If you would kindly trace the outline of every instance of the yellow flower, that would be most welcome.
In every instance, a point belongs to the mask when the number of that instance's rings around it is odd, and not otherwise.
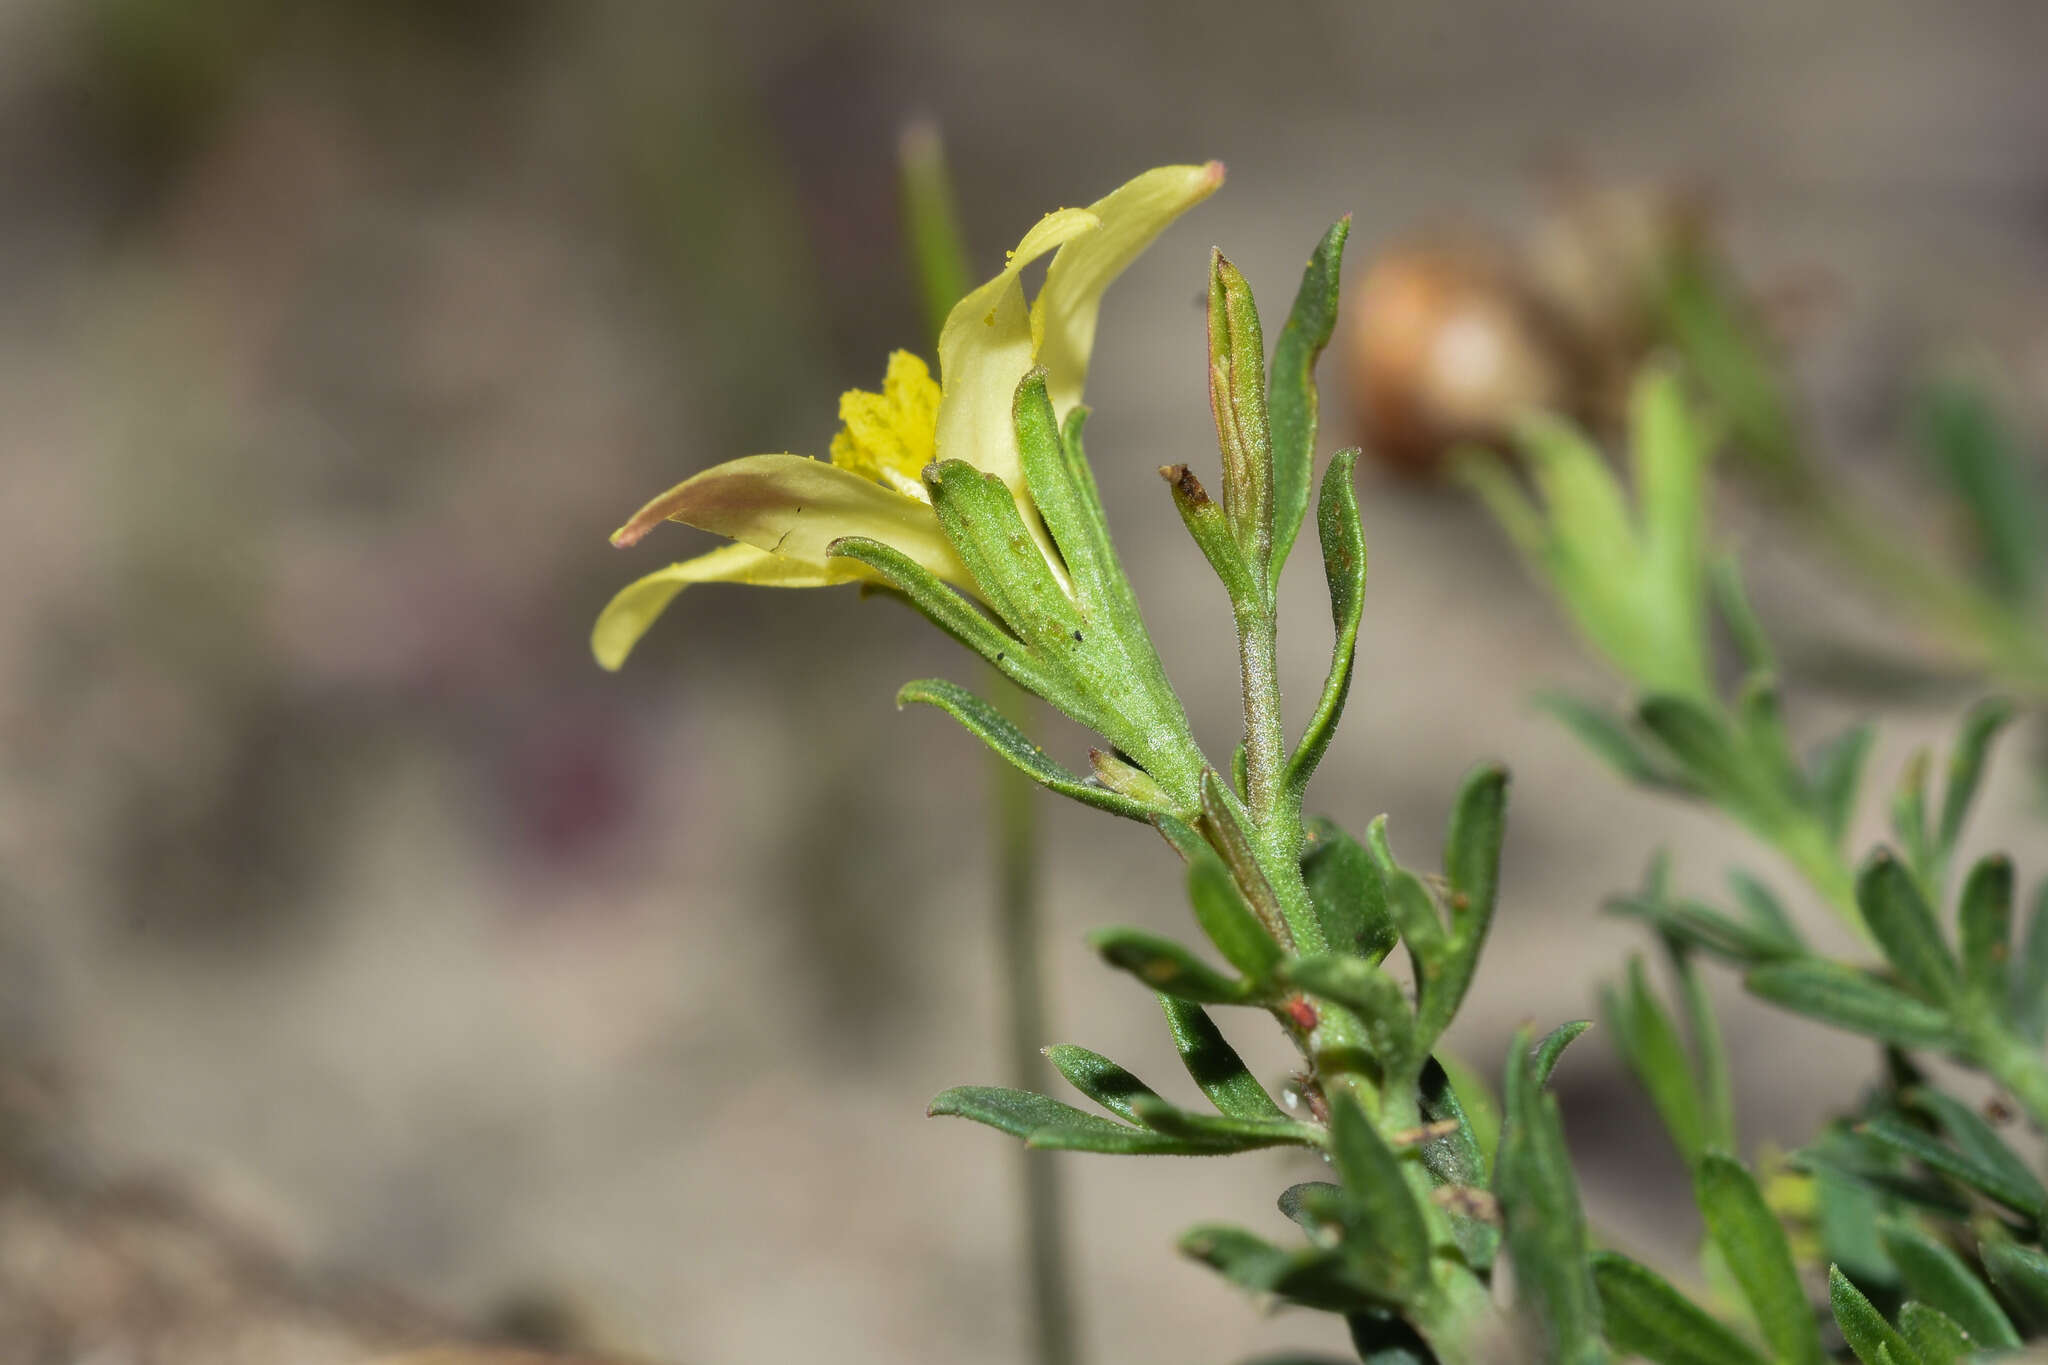
[[[1054,411],[1062,418],[1081,399],[1102,296],[1110,283],[1180,214],[1212,193],[1224,177],[1220,162],[1147,171],[1085,209],[1061,209],[1043,217],[1009,255],[1003,271],[958,301],[945,323],[939,343],[940,383],[919,358],[901,350],[890,357],[881,393],[852,390],[840,399],[841,430],[830,445],[830,463],[792,454],[757,454],[718,465],[655,497],[612,537],[615,545],[632,545],[665,519],[684,522],[737,542],[647,575],[616,594],[593,628],[592,648],[601,666],[615,670],[676,594],[693,583],[731,582],[780,587],[820,587],[873,577],[865,567],[826,552],[841,537],[860,536],[883,542],[946,581],[972,592],[973,580],[945,538],[921,476],[934,459],[962,459],[1008,484],[1050,565],[1065,580],[1027,490],[1011,421],[1016,388],[1033,366],[1044,366]],[[1020,272],[1048,252],[1055,253],[1038,294],[1027,306]]]

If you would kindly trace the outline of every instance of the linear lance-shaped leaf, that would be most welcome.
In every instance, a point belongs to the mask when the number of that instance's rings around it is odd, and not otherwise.
[[[1603,1324],[1608,1342],[1623,1353],[1663,1365],[1770,1365],[1769,1360],[1735,1332],[1687,1299],[1658,1274],[1618,1253],[1601,1251],[1592,1256],[1592,1271],[1600,1297]]]
[[[1275,345],[1268,401],[1270,431],[1273,449],[1274,524],[1270,579],[1277,582],[1306,511],[1312,479],[1319,405],[1314,373],[1317,361],[1333,334],[1338,313],[1341,260],[1352,221],[1348,214],[1326,231],[1308,262],[1288,318]]]
[[[1765,1201],[1753,1177],[1741,1163],[1722,1153],[1710,1152],[1701,1157],[1695,1172],[1695,1196],[1711,1237],[1738,1283],[1765,1337],[1778,1359],[1796,1365],[1825,1365],[1827,1358],[1783,1228]]]

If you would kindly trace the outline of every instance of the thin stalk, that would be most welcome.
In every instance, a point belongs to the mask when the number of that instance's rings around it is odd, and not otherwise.
[[[1031,783],[1002,760],[990,760],[990,798],[997,880],[998,979],[1005,1006],[1004,1050],[1012,1086],[1041,1092],[1049,1087],[1051,1069],[1040,1051],[1047,1035],[1034,794]],[[905,129],[898,144],[906,244],[929,334],[935,347],[950,311],[972,283],[954,189],[937,128],[921,121]],[[1066,1257],[1065,1209],[1058,1153],[1019,1148],[1023,1249],[1036,1365],[1074,1365],[1078,1360],[1074,1308]],[[1026,729],[1031,700],[991,669],[993,696],[1010,700],[1005,709]]]
[[[996,824],[999,945],[999,976],[1006,993],[1006,1050],[1011,1085],[1041,1092],[1049,1087],[1050,1069],[1040,1049],[1047,1036],[1034,793],[1028,780],[1000,760],[991,762],[991,802]],[[1019,1148],[1024,1240],[1036,1361],[1041,1365],[1073,1365],[1078,1359],[1074,1308],[1066,1263],[1065,1205],[1059,1153]],[[1025,709],[1021,697],[1012,710]]]

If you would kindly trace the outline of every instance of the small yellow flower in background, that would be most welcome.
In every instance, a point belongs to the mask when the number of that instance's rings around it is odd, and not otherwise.
[[[664,520],[681,521],[737,542],[645,576],[616,594],[595,623],[591,646],[601,666],[616,670],[673,598],[690,584],[722,581],[779,587],[820,587],[873,577],[866,567],[826,553],[833,541],[857,535],[885,543],[946,581],[972,592],[972,579],[943,534],[921,476],[934,459],[961,459],[1004,480],[1056,575],[1065,576],[1030,499],[1015,441],[1011,406],[1018,386],[1034,365],[1046,368],[1048,395],[1061,419],[1081,400],[1103,292],[1175,218],[1219,187],[1224,168],[1213,163],[1148,170],[1085,209],[1061,209],[1043,217],[1009,255],[1003,271],[958,301],[945,323],[939,345],[940,380],[911,352],[892,353],[879,394],[855,389],[842,396],[830,463],[792,454],[760,454],[729,461],[688,479],[647,504],[612,537],[615,545],[633,545]],[[1020,272],[1047,253],[1054,253],[1040,291],[1027,307]]]

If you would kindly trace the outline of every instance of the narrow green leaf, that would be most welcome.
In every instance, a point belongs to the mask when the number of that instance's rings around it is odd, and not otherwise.
[[[1332,1162],[1349,1196],[1358,1201],[1360,1236],[1347,1240],[1347,1249],[1375,1267],[1374,1278],[1388,1285],[1397,1302],[1412,1299],[1428,1290],[1430,1241],[1426,1214],[1406,1182],[1397,1153],[1389,1147],[1348,1091],[1339,1089],[1330,1094],[1330,1147]]]
[[[1945,864],[1954,853],[1983,776],[1990,749],[1997,736],[2016,714],[2012,701],[1995,696],[1980,701],[1970,709],[1963,720],[1958,740],[1949,760],[1936,846],[1940,858]]]
[[[1735,1120],[1733,1078],[1722,1034],[1696,960],[1682,945],[1666,942],[1696,1065],[1703,1137],[1707,1145],[1725,1151],[1735,1150],[1738,1139]]]
[[[1960,971],[1914,876],[1901,861],[1882,848],[1866,862],[1857,880],[1857,903],[1868,926],[1897,973],[1924,998],[1937,1004],[1951,1004],[1959,993]]]
[[[2038,1048],[2048,1036],[2048,879],[2036,887],[2023,954],[2017,961],[2012,976],[2009,1012],[2015,1032]]]
[[[1043,1095],[1001,1087],[967,1086],[950,1089],[934,1099],[928,1109],[929,1116],[961,1116],[1024,1139],[1030,1147],[1129,1155],[1214,1155],[1247,1149],[1242,1143],[1187,1140],[1131,1126],[1085,1112]]]
[[[1424,1338],[1403,1317],[1385,1310],[1370,1310],[1347,1315],[1347,1323],[1360,1365],[1436,1365],[1437,1357]],[[1262,1361],[1250,1365],[1265,1365]]]
[[[874,570],[933,624],[978,654],[1026,690],[1042,698],[1088,729],[1107,734],[1115,722],[1075,683],[1071,673],[1057,661],[1048,661],[984,614],[960,594],[898,550],[869,538],[850,536],[832,542],[827,551],[834,557],[851,559]]]
[[[1352,479],[1358,453],[1355,449],[1336,453],[1325,472],[1318,507],[1318,527],[1335,634],[1332,660],[1318,704],[1287,767],[1286,786],[1297,802],[1328,748],[1344,710],[1353,674],[1367,572],[1367,552]]]
[[[1588,1365],[1603,1360],[1599,1300],[1588,1263],[1588,1236],[1555,1099],[1536,1083],[1529,1031],[1524,1029],[1511,1047],[1505,1077],[1505,1119],[1494,1183],[1503,1210],[1506,1242],[1513,1260],[1518,1291],[1539,1325],[1549,1360],[1560,1365]]]
[[[1899,1314],[1899,1331],[1926,1365],[1961,1365],[1972,1352],[1971,1339],[1961,1326],[1934,1307],[1917,1301],[1909,1301],[1902,1305]]]
[[[1317,1244],[1330,1245],[1340,1238],[1347,1225],[1355,1222],[1358,1215],[1356,1202],[1341,1185],[1325,1181],[1306,1181],[1289,1186],[1278,1195],[1277,1206],[1282,1214],[1302,1228]]]
[[[1920,443],[1968,516],[1978,558],[1978,575],[2000,599],[2019,606],[2037,601],[2044,570],[2042,515],[2032,462],[2015,453],[2011,438],[1981,387],[1965,379],[1949,378],[1936,383],[1925,396],[1917,424]]]
[[[1203,849],[1188,865],[1188,895],[1198,923],[1225,958],[1254,981],[1265,979],[1282,960],[1283,951],[1252,910],[1220,857],[1213,850]]]
[[[1212,498],[1196,474],[1185,464],[1161,466],[1157,472],[1167,483],[1177,511],[1189,533],[1233,603],[1256,599],[1261,591],[1221,504]]]
[[[1374,963],[1383,960],[1400,939],[1388,907],[1385,883],[1365,847],[1329,821],[1319,819],[1309,823],[1302,869],[1304,882],[1333,951],[1352,954]]]
[[[1599,1294],[1604,1329],[1608,1343],[1621,1353],[1665,1365],[1770,1365],[1770,1360],[1717,1319],[1692,1303],[1657,1273],[1615,1252],[1599,1251],[1591,1257],[1593,1278]]]
[[[1709,568],[1710,586],[1731,640],[1747,674],[1777,675],[1778,668],[1768,636],[1756,615],[1741,574],[1740,561],[1733,553],[1716,556]]]
[[[1418,977],[1419,1040],[1427,1047],[1451,1023],[1469,987],[1496,907],[1501,846],[1505,835],[1507,774],[1504,768],[1488,765],[1473,772],[1466,780],[1453,807],[1446,838],[1444,860],[1452,947],[1439,973]]]
[[[1286,1119],[1286,1113],[1278,1106],[1200,1006],[1166,995],[1159,996],[1177,1052],[1191,1077],[1221,1113],[1247,1119]]]
[[[1845,837],[1852,818],[1863,772],[1876,735],[1876,727],[1869,722],[1851,727],[1818,747],[1809,759],[1807,780],[1831,840],[1838,846]]]
[[[1903,1336],[1890,1326],[1864,1295],[1845,1277],[1837,1266],[1830,1266],[1830,1298],[1834,1316],[1845,1340],[1862,1365],[1884,1365],[1879,1352],[1888,1352],[1892,1365],[1924,1365]]]
[[[1277,581],[1306,512],[1312,480],[1319,405],[1313,370],[1333,333],[1337,317],[1341,261],[1351,222],[1348,214],[1326,232],[1309,259],[1288,318],[1275,345],[1268,403],[1273,454],[1274,516],[1271,580]]]
[[[1379,816],[1368,828],[1367,848],[1387,890],[1387,908],[1414,963],[1416,980],[1423,983],[1444,970],[1442,966],[1452,947],[1432,896],[1421,880],[1394,861],[1385,831],[1386,816]]]
[[[2048,1191],[2027,1165],[1970,1106],[1931,1086],[1912,1089],[1904,1096],[1908,1105],[1933,1117],[1971,1166],[1973,1174],[1963,1181],[2037,1221],[2048,1216]]]
[[[2015,876],[2011,860],[2003,855],[1991,855],[1977,862],[1965,881],[1958,907],[1958,936],[1962,950],[1964,987],[1974,999],[1988,1005],[2002,1015],[2007,997],[2011,951],[2011,927]]]
[[[1720,1152],[1708,1152],[1702,1156],[1695,1169],[1695,1195],[1711,1238],[1740,1287],[1765,1338],[1778,1358],[1799,1365],[1825,1365],[1826,1355],[1783,1228],[1766,1203],[1753,1177],[1740,1162]]]
[[[1073,1045],[1054,1045],[1043,1050],[1044,1054],[1069,1083],[1110,1112],[1130,1122],[1140,1122],[1132,1103],[1140,1096],[1158,1097],[1155,1092],[1122,1066],[1093,1051]]]
[[[1604,907],[1611,912],[1645,920],[1665,934],[1724,961],[1749,966],[1784,960],[1802,954],[1797,943],[1788,943],[1764,929],[1734,919],[1700,902],[1689,900],[1659,900],[1638,896],[1624,896],[1610,899]]]
[[[1812,798],[1806,787],[1805,776],[1793,755],[1782,715],[1780,691],[1775,676],[1753,673],[1741,683],[1735,709],[1746,751],[1745,762],[1765,777],[1774,791],[1801,805],[1811,805]]]
[[[1691,794],[1693,785],[1666,761],[1652,755],[1638,741],[1623,720],[1604,709],[1569,695],[1554,692],[1539,692],[1531,700],[1568,728],[1581,742],[1623,778],[1647,788]]]
[[[1133,820],[1150,821],[1156,808],[1080,778],[1053,760],[991,703],[963,687],[942,679],[926,679],[907,683],[896,696],[898,707],[915,703],[931,705],[947,713],[998,756],[1048,790],[1077,801]]]
[[[1426,1123],[1454,1122],[1454,1130],[1419,1144],[1420,1159],[1438,1185],[1484,1189],[1488,1186],[1488,1153],[1498,1139],[1498,1119],[1483,1083],[1469,1074],[1456,1085],[1441,1059],[1432,1056],[1421,1069],[1418,1086],[1421,1115]],[[1469,1265],[1482,1272],[1493,1263],[1500,1236],[1498,1227],[1453,1210],[1451,1214],[1454,1235]],[[1472,1102],[1468,1105],[1458,1085],[1469,1085]]]
[[[1760,967],[1749,972],[1744,979],[1749,991],[1795,1012],[1905,1047],[1948,1047],[1954,1038],[1947,1014],[1843,964],[1816,958],[1806,958]]]
[[[1246,1231],[1225,1225],[1203,1225],[1190,1230],[1180,1241],[1181,1253],[1211,1266],[1227,1278],[1254,1293],[1278,1295],[1313,1308],[1348,1314],[1389,1303],[1388,1290],[1368,1279],[1339,1251],[1312,1247],[1290,1253]]]
[[[1218,1114],[1205,1114],[1184,1110],[1155,1095],[1143,1094],[1132,1097],[1131,1104],[1138,1121],[1154,1131],[1195,1142],[1211,1141],[1231,1145],[1233,1151],[1284,1145],[1320,1147],[1322,1143],[1321,1129],[1290,1120],[1244,1119]]]
[[[1761,818],[1777,808],[1777,794],[1763,785],[1735,736],[1718,716],[1693,700],[1674,694],[1657,694],[1644,698],[1637,707],[1640,721],[1678,761],[1693,782],[1749,819]]]
[[[1985,1162],[1940,1142],[1928,1134],[1890,1115],[1880,1115],[1860,1125],[1858,1131],[1938,1172],[2027,1215],[2030,1219],[2039,1220],[2045,1212],[2042,1185],[2021,1165],[2016,1172],[2004,1162]]]
[[[1533,1074],[1534,1082],[1539,1086],[1545,1085],[1566,1048],[1593,1025],[1590,1020],[1577,1020],[1561,1025],[1545,1036],[1536,1046],[1532,1054]]]
[[[1695,1165],[1706,1145],[1702,1104],[1691,1060],[1675,1023],[1650,987],[1642,957],[1632,957],[1626,981],[1618,993],[1610,992],[1603,997],[1610,1028],[1627,1063],[1650,1097],[1686,1165]]]
[[[1876,1288],[1895,1289],[1898,1283],[1897,1271],[1884,1251],[1879,1228],[1880,1197],[1873,1188],[1861,1178],[1831,1166],[1821,1165],[1812,1168],[1817,1212],[1816,1223],[1826,1258],[1845,1267],[1853,1280]]]
[[[2048,1256],[2037,1250],[2021,1247],[2002,1241],[1987,1241],[1980,1249],[1981,1258],[1993,1283],[2030,1337],[2048,1331]]]
[[[1382,969],[1359,958],[1329,954],[1298,957],[1287,961],[1284,976],[1296,988],[1356,1012],[1366,1031],[1368,1049],[1389,1075],[1398,1076],[1419,1062],[1415,1020],[1400,985]]]
[[[1209,294],[1210,395],[1224,471],[1222,505],[1234,538],[1261,588],[1270,596],[1270,567],[1274,540],[1274,469],[1266,399],[1264,346],[1260,320],[1251,289],[1240,272],[1218,251],[1212,252]]]
[[[1259,994],[1252,983],[1226,977],[1180,944],[1139,929],[1114,927],[1096,930],[1089,935],[1089,944],[1114,967],[1130,972],[1155,991],[1199,1004],[1240,1004],[1256,1002]]]
[[[1931,889],[1936,885],[1935,846],[1928,814],[1928,791],[1932,757],[1928,750],[1923,748],[1915,751],[1907,763],[1892,798],[1891,823],[1902,857],[1914,876]]]
[[[1241,804],[1212,768],[1204,772],[1201,785],[1202,824],[1212,846],[1221,855],[1239,889],[1244,893],[1254,913],[1276,941],[1294,947],[1277,893],[1265,875],[1240,816]]]
[[[2018,1333],[1985,1284],[1953,1251],[1905,1224],[1895,1222],[1883,1228],[1884,1243],[1889,1256],[1899,1268],[1909,1294],[1939,1310],[1966,1331],[1983,1348],[2015,1347],[2021,1343]]]
[[[1732,893],[1755,927],[1794,948],[1803,947],[1803,940],[1789,914],[1774,894],[1758,880],[1739,869],[1731,869],[1727,876]]]

